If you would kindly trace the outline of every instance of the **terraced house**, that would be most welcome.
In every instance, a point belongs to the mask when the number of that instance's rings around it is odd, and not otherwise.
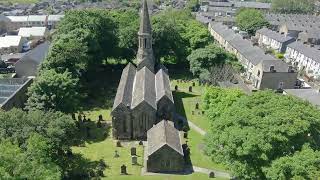
[[[291,67],[282,61],[276,59],[272,56],[265,53],[265,51],[257,46],[254,46],[250,40],[244,39],[241,35],[237,33],[227,26],[226,26],[221,23],[209,23],[208,27],[211,34],[219,45],[225,49],[229,52],[235,54],[239,61],[245,69],[245,73],[243,75],[247,80],[251,82],[254,88],[259,89],[272,89],[285,88],[287,89],[294,88],[296,81],[297,77],[297,73],[293,71]]]

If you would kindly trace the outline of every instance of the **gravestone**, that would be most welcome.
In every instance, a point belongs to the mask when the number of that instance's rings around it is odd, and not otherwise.
[[[196,103],[195,109],[199,109],[199,103]]]
[[[209,174],[209,178],[215,178],[215,173],[211,171]]]
[[[192,86],[189,86],[189,92],[192,92]]]
[[[137,148],[133,147],[131,149],[131,156],[136,156],[136,149]]]
[[[178,91],[178,85],[175,85],[175,91]]]
[[[186,138],[188,138],[188,133],[186,132],[184,132],[184,138],[188,139]]]
[[[81,122],[82,121],[82,117],[80,113],[78,116],[78,121]]]
[[[143,141],[139,141],[139,145],[143,145]]]
[[[119,155],[117,150],[115,150],[114,158],[117,158],[121,156]]]
[[[87,138],[90,138],[90,136],[91,138],[90,127],[86,127]]]
[[[127,167],[123,164],[121,167],[121,173],[122,175],[126,175],[127,173]]]
[[[137,156],[132,156],[132,165],[137,165],[138,164],[137,160]]]
[[[76,120],[76,117],[74,113],[72,113],[72,119],[75,120]]]
[[[116,144],[117,147],[121,147],[121,142],[119,141],[117,141]]]
[[[99,115],[98,121],[103,121],[103,116],[101,115]]]
[[[99,119],[97,123],[97,128],[101,128],[102,126],[101,121]]]

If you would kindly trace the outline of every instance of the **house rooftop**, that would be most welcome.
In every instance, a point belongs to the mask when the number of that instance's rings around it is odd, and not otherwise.
[[[283,43],[288,41],[293,40],[293,38],[289,36],[286,36],[271,30],[267,28],[263,28],[259,30],[258,29],[257,33],[264,35],[279,42]]]
[[[320,50],[316,49],[318,48],[307,46],[309,45],[306,45],[301,42],[296,41],[296,42],[291,43],[287,46],[290,48],[294,49],[299,52],[310,58],[319,63],[320,63]]]
[[[19,45],[22,39],[22,37],[20,36],[3,36],[5,37],[0,37],[0,48],[6,48],[10,47],[17,46]]]
[[[27,38],[34,36],[38,37],[45,36],[47,30],[46,27],[23,27],[25,28],[20,28],[18,35],[24,37],[29,37]]]
[[[292,95],[299,98],[303,100],[305,100],[318,107],[320,106],[320,94],[318,90],[312,89],[286,89],[284,90],[286,94]]]
[[[288,64],[287,64],[284,62],[280,60],[265,60],[260,62],[262,66],[263,72],[270,72],[270,67],[273,66],[274,66],[274,70],[277,72],[288,72],[289,68]]]

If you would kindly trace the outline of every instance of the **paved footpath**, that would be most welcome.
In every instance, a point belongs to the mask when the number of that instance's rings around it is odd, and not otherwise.
[[[189,127],[198,132],[199,133],[204,136],[206,133],[205,131],[190,121],[188,121]]]

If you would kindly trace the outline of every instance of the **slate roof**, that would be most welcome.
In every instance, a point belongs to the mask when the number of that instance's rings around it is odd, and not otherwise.
[[[265,9],[270,9],[271,7],[271,3],[254,2],[243,2],[237,1],[231,2],[233,1],[227,2],[215,2],[209,1],[209,6],[218,7],[227,7],[244,8],[248,8]]]
[[[291,36],[286,36],[271,30],[267,28],[263,28],[259,30],[258,29],[257,33],[264,35],[279,42],[283,43],[291,40],[295,38],[289,37]]]
[[[49,42],[44,42],[25,54],[15,65],[16,72],[18,77],[35,76],[37,72],[38,67],[45,59],[48,53],[50,45]]]
[[[288,70],[289,66],[284,62],[280,60],[265,60],[259,63],[263,64],[262,65],[263,72],[270,72],[270,66],[274,66],[275,71],[278,72],[288,72]]]
[[[164,146],[167,145],[174,150],[183,156],[183,151],[182,147],[178,130],[169,122],[165,120],[162,120],[162,121],[155,125],[149,130],[147,131],[148,151],[148,156],[152,155],[154,153]]]
[[[320,27],[320,17],[318,16],[309,15],[291,14],[280,14],[269,13],[265,14],[266,19],[268,20],[270,24],[275,25],[286,25],[291,30],[297,30],[301,31],[306,30],[319,29]]]
[[[284,90],[287,94],[295,96],[303,100],[309,101],[312,104],[316,106],[320,106],[320,94],[317,90],[311,89],[286,89]]]
[[[316,49],[318,48],[310,47],[300,42],[296,42],[298,41],[291,43],[287,46],[289,47],[296,50],[297,51],[312,59],[317,62],[320,63],[320,50]]]
[[[166,96],[172,103],[174,103],[173,96],[170,87],[170,80],[168,75],[164,70],[160,69],[155,76],[156,99],[157,103],[161,98]]]
[[[131,104],[132,98],[133,84],[136,73],[136,68],[133,64],[129,63],[123,70],[120,81],[117,91],[116,97],[115,98],[113,107],[112,111],[117,108],[120,104],[123,104],[125,106],[130,106]]]
[[[156,110],[157,108],[156,101],[155,82],[155,75],[146,67],[144,67],[138,71],[137,72],[135,77],[133,86],[132,99],[131,108],[133,109],[139,105],[143,102],[147,103]]]
[[[236,33],[231,29],[221,23],[211,23],[211,28],[223,37],[223,39],[227,41],[231,46],[239,51],[239,53],[247,59],[253,64],[256,65],[260,63],[261,61],[266,60],[276,60],[275,58],[267,54],[260,48],[252,45],[251,41],[242,38],[242,36]]]

